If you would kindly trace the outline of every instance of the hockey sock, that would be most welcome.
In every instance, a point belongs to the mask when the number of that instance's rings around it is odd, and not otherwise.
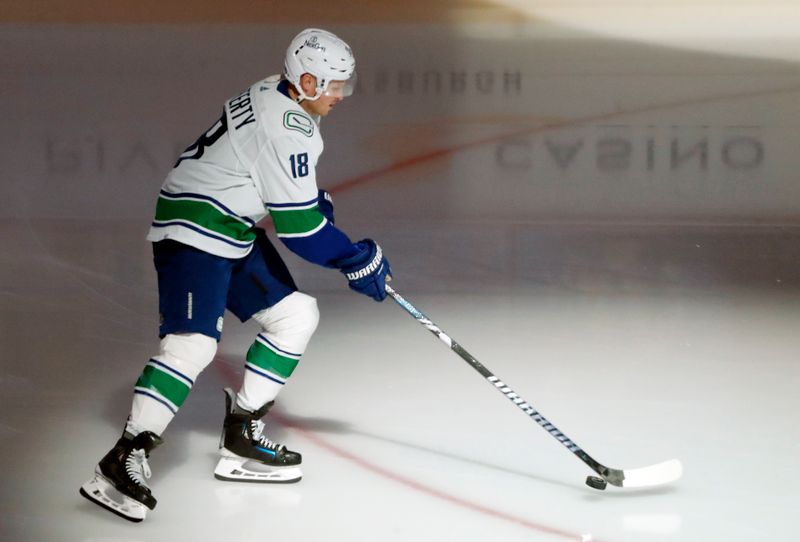
[[[268,402],[275,399],[282,388],[297,366],[302,353],[295,353],[284,350],[275,345],[274,338],[270,340],[269,336],[264,332],[259,334],[256,340],[248,351],[246,358],[245,373],[242,388],[238,395],[237,405],[253,412]]]
[[[149,360],[135,386],[132,408],[125,430],[135,436],[143,431],[150,431],[160,436],[186,399],[197,376],[212,360],[216,352],[216,340],[201,334],[169,334],[162,339],[160,353]]]
[[[296,368],[317,325],[319,316],[315,298],[299,292],[294,292],[275,305],[254,315],[254,319],[260,323],[263,329],[247,353],[244,378],[242,387],[237,396],[237,404],[246,410],[255,411],[265,404],[274,400]]]

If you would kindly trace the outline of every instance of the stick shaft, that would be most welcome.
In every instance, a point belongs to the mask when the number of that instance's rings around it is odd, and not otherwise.
[[[501,380],[490,371],[464,348],[450,337],[440,328],[420,311],[387,284],[386,291],[396,302],[422,325],[448,346],[465,361],[520,409],[598,474],[605,475],[609,474],[609,469],[596,461],[535,409],[532,405],[523,399]]]

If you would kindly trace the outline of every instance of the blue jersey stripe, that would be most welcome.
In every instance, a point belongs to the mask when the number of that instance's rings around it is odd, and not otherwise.
[[[270,203],[268,202],[264,204],[268,208],[282,209],[284,208],[307,207],[314,204],[318,204],[318,198],[314,198],[314,199],[304,202],[277,203]]]
[[[162,228],[172,226],[179,226],[187,228],[207,237],[224,242],[237,248],[245,249],[250,247],[253,243],[241,243],[233,241],[228,238],[210,233],[199,228],[190,223],[175,221],[169,221],[167,222],[159,223],[153,222],[151,227]]]

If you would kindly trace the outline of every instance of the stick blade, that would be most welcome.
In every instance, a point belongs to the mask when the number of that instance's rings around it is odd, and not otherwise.
[[[616,471],[622,476],[613,476],[614,473],[610,476],[606,478],[610,483],[619,487],[634,488],[642,488],[658,486],[670,483],[677,480],[682,476],[683,470],[681,462],[676,459],[671,459],[651,466],[633,469],[627,469],[623,471]]]

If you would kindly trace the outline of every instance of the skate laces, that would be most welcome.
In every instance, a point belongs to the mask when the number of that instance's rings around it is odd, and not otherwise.
[[[128,456],[125,463],[125,468],[128,475],[135,483],[148,488],[146,480],[151,477],[151,470],[148,463],[145,450],[143,449],[134,449]]]
[[[286,447],[268,439],[263,433],[266,424],[259,420],[251,420],[249,426],[252,440],[264,447],[275,451],[279,451]]]

